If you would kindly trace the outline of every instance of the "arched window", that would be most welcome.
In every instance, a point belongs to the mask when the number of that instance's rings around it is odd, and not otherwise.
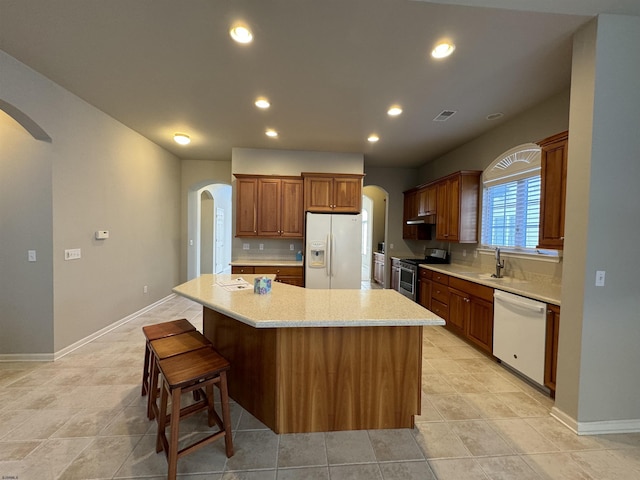
[[[523,144],[500,155],[483,173],[482,244],[487,247],[504,247],[520,250],[534,250],[538,242],[538,236],[540,216],[540,147],[534,144]]]

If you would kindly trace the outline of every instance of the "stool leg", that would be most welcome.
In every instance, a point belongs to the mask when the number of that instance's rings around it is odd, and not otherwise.
[[[165,387],[164,381],[162,383],[161,390],[161,394],[160,407],[158,415],[157,437],[156,446],[156,453],[161,452],[164,448],[164,444],[163,440],[167,441],[166,440],[166,414],[168,398],[168,393]]]
[[[168,456],[168,480],[175,480],[177,473],[178,446],[179,434],[180,412],[181,388],[175,388],[172,392],[172,406],[170,426],[171,431],[170,436]]]
[[[157,407],[157,401],[158,385],[159,371],[155,355],[150,355],[150,366],[149,368],[150,374],[148,383],[150,384],[148,388],[147,414],[148,420],[153,420],[155,417],[155,410]]]
[[[225,433],[224,437],[225,441],[226,456],[229,458],[234,455],[231,424],[230,418],[229,401],[227,386],[226,372],[222,371],[220,374],[220,383],[219,383],[221,394],[222,412],[223,422]]]
[[[141,392],[141,396],[145,396],[147,394],[148,386],[149,366],[150,350],[150,346],[147,340],[145,347],[145,353],[144,362],[143,375]]]

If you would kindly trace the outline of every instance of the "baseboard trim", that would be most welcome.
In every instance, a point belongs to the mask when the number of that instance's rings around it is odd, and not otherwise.
[[[177,295],[173,293],[135,312],[72,344],[55,353],[39,354],[0,354],[0,362],[48,362],[57,360],[77,349],[123,325],[145,313],[150,310],[175,297]]]
[[[551,410],[551,416],[562,423],[578,435],[593,435],[610,434],[631,433],[640,432],[640,419],[620,420],[585,422],[579,422],[574,419],[554,406]]]

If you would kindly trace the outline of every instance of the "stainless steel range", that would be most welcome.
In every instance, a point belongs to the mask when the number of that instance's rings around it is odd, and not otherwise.
[[[440,249],[433,249],[425,258],[410,258],[400,259],[400,277],[398,291],[405,296],[417,302],[418,276],[418,269],[420,264],[444,264],[449,263],[450,258],[446,250]]]

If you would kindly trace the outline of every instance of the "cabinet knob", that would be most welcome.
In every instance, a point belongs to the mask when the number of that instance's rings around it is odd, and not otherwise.
[[[564,236],[563,236],[559,238],[561,239],[559,240],[564,240]]]

